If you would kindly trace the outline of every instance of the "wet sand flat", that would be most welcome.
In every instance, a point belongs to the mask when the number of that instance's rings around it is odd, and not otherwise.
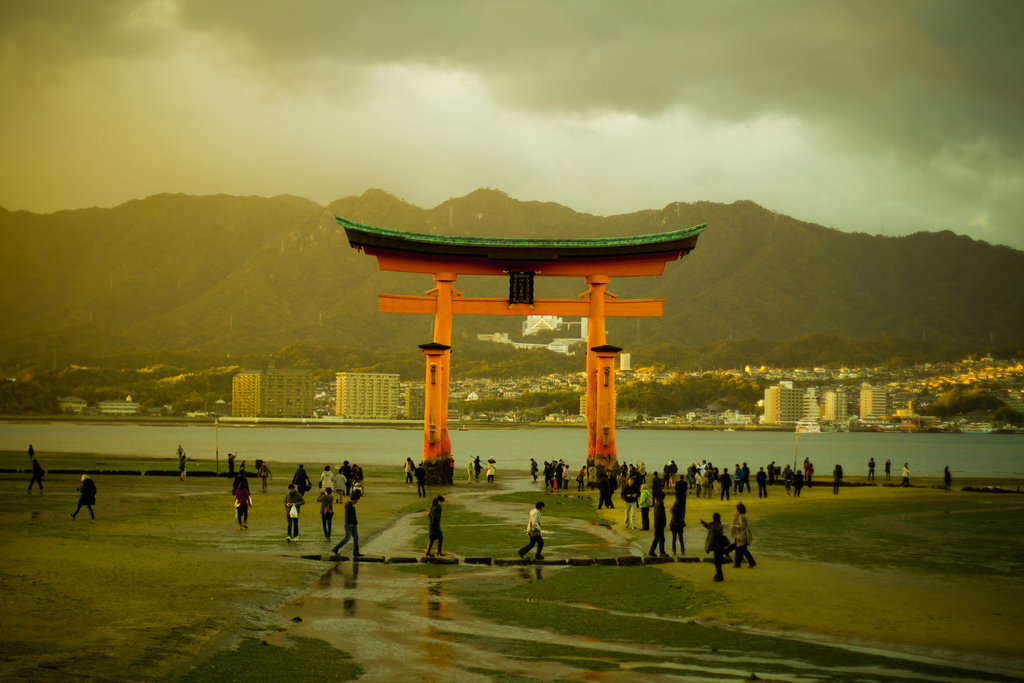
[[[46,494],[25,494],[26,476],[0,475],[0,582],[5,597],[0,615],[0,678],[38,680],[163,680],[177,676],[243,636],[285,642],[290,634],[318,637],[363,658],[367,677],[384,672],[380,648],[414,640],[429,651],[441,647],[435,635],[371,629],[362,645],[351,638],[357,621],[346,622],[346,610],[375,608],[381,614],[413,605],[434,632],[475,623],[462,637],[443,636],[449,651],[490,651],[472,644],[471,634],[482,629],[493,635],[515,630],[476,615],[473,601],[458,597],[457,581],[495,580],[501,586],[527,585],[561,570],[457,567],[452,578],[477,572],[474,579],[448,579],[420,566],[400,574],[397,566],[317,563],[297,556],[327,553],[311,492],[301,521],[302,541],[285,543],[282,497],[291,468],[275,468],[278,476],[267,495],[254,490],[249,529],[239,531],[233,521],[229,479],[100,476],[96,522],[84,511],[72,522],[78,476],[56,475],[45,477]],[[720,598],[692,616],[699,623],[924,657],[973,666],[1024,670],[1024,653],[1015,636],[1022,624],[1020,564],[1003,571],[995,564],[978,576],[969,563],[924,573],[905,563],[894,567],[859,566],[856,553],[843,552],[843,537],[811,558],[806,544],[793,550],[773,521],[797,514],[824,535],[850,528],[843,512],[877,505],[885,527],[919,532],[918,509],[948,504],[970,530],[976,509],[992,508],[992,519],[1020,522],[1024,501],[1016,496],[883,488],[845,488],[838,497],[821,485],[795,502],[773,487],[766,501],[743,493],[757,537],[753,546],[758,568],[726,571],[726,582],[712,585],[710,564],[658,565],[674,580]],[[394,472],[370,473],[367,496],[359,503],[360,533],[366,553],[421,555],[427,503]],[[459,483],[448,492],[450,519],[460,515],[474,533],[524,525],[529,506],[506,500],[511,495],[555,501],[527,480],[499,478],[497,485]],[[609,554],[642,554],[650,543],[650,532],[622,528],[621,507],[599,513],[606,523],[595,536]],[[703,531],[696,520],[718,510],[728,522],[735,504],[712,500],[688,500],[687,553],[702,556]],[[550,535],[545,555],[555,558],[581,555],[578,533],[591,522],[569,524],[547,515]],[[1021,539],[1008,539],[1011,564],[1019,557]],[[439,655],[427,672],[428,680],[447,665]],[[493,556],[512,557],[513,547],[494,546]],[[851,523],[856,528],[875,520],[862,514]],[[499,669],[506,659],[490,654],[486,660]],[[445,551],[464,556],[459,547],[447,546]],[[593,507],[586,492],[579,504]],[[958,530],[951,542],[964,544]],[[334,540],[342,529],[338,515]]]

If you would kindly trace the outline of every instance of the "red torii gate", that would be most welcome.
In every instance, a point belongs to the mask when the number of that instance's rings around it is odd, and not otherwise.
[[[615,430],[614,359],[621,349],[605,343],[605,317],[661,317],[664,299],[617,300],[606,288],[611,278],[662,275],[666,264],[690,253],[707,224],[669,232],[626,237],[577,239],[520,239],[447,236],[408,232],[365,225],[336,216],[352,247],[377,258],[380,270],[432,274],[437,286],[424,296],[378,295],[380,312],[434,314],[434,340],[420,346],[426,356],[426,378],[423,459],[431,483],[450,482],[452,457],[447,422],[452,316],[456,314],[483,315],[549,315],[588,317],[586,418],[588,433],[588,457],[606,468],[616,463]],[[452,287],[459,275],[508,275],[510,284],[508,299],[467,298]],[[533,299],[533,276],[583,277],[589,288],[576,299]]]

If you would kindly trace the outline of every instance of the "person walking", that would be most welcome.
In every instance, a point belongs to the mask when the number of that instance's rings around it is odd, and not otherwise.
[[[496,471],[495,463],[491,460],[489,460],[487,470],[487,483],[493,483]]]
[[[742,466],[743,476],[743,480],[745,484],[747,493],[751,493],[750,478],[750,468],[746,462],[743,462]]]
[[[539,467],[535,459],[531,458],[529,471],[534,483],[536,483],[538,476]]]
[[[426,480],[426,471],[421,461],[414,473],[417,485],[417,493],[418,497],[426,497],[425,478]]]
[[[186,475],[186,463],[187,457],[180,443],[177,450],[177,455],[179,463],[179,480],[184,482]]]
[[[686,502],[685,485],[685,480],[678,480],[676,489],[677,493],[676,498],[671,508],[669,524],[669,529],[672,535],[672,554],[676,555],[676,542],[678,538],[680,554],[685,554],[685,548],[683,538],[683,531],[685,527],[685,506]],[[683,483],[681,496],[680,491],[679,483]]]
[[[650,526],[650,510],[652,503],[653,497],[650,491],[648,491],[646,484],[641,484],[638,503],[641,513],[641,530],[649,530]],[[657,479],[657,474],[655,473],[654,479]]]
[[[739,502],[730,527],[730,535],[734,541],[724,552],[728,553],[732,548],[735,552],[734,559],[734,568],[740,568],[742,560],[746,557],[750,568],[755,567],[756,563],[749,551],[748,546],[754,539],[751,531],[744,504]]]
[[[260,465],[258,469],[258,475],[261,480],[262,484],[262,491],[265,492],[267,491],[268,478],[271,478],[271,473],[267,464],[264,460]]]
[[[325,540],[330,540],[332,533],[333,514],[334,516],[333,503],[335,502],[334,489],[328,485],[317,497],[316,502],[320,504],[320,512]]]
[[[721,487],[720,496],[720,500],[730,500],[730,490],[733,484],[729,469],[726,466],[720,476]]]
[[[95,520],[95,515],[92,507],[96,502],[97,487],[89,476],[83,474],[81,480],[81,484],[77,489],[80,493],[77,509],[71,515],[74,520],[78,513],[83,506],[87,507],[90,513],[91,518]]]
[[[319,489],[324,490],[328,488],[335,490],[336,488],[333,475],[331,471],[330,465],[325,465],[318,484]]]
[[[944,490],[948,492],[951,490],[951,482],[952,484],[951,472],[948,464],[944,469]]]
[[[636,486],[635,481],[632,477],[628,477],[624,486],[622,487],[620,495],[625,504],[625,513],[624,524],[626,529],[636,529],[636,513],[639,496],[639,490]]]
[[[791,467],[787,464],[784,469],[782,474],[785,488],[787,496],[790,496],[793,483],[793,471]]]
[[[233,494],[236,513],[236,520],[239,530],[247,528],[248,512],[252,505],[248,481],[244,476],[239,475],[235,481],[236,485]]]
[[[717,512],[713,514],[711,523],[700,520],[701,525],[707,529],[707,534],[705,544],[705,553],[712,552],[716,571],[714,578],[714,582],[720,582],[724,580],[722,569],[724,550],[726,541],[721,522],[721,515]]]
[[[843,478],[843,470],[841,464],[836,464],[833,473],[833,494],[839,494],[839,488],[842,482]]]
[[[288,490],[284,499],[284,504],[286,509],[287,531],[286,541],[297,541],[299,537],[299,509],[304,503],[304,499],[294,483],[288,484]]]
[[[665,528],[667,525],[666,513],[664,503],[664,494],[662,493],[657,498],[654,503],[653,524],[654,534],[648,556],[655,557],[655,550],[658,549],[660,557],[669,557],[665,550]]]
[[[601,478],[598,487],[599,495],[598,510],[602,509],[602,507],[614,508],[612,500],[613,485],[610,477],[606,472]]]
[[[406,479],[405,478],[406,483],[413,483],[413,474],[415,470],[415,465],[411,457],[407,457],[404,468]]]
[[[909,467],[908,463],[905,462],[902,469],[902,478],[901,487],[909,487],[910,485],[909,478],[910,474]]]
[[[482,470],[482,464],[480,460],[479,456],[476,456],[474,463],[475,479],[479,481],[480,474]]]
[[[762,466],[756,476],[756,481],[758,488],[758,498],[767,498],[767,476]]]
[[[534,509],[530,513],[526,530],[530,540],[528,544],[516,552],[520,558],[524,558],[527,553],[536,546],[535,560],[539,560],[544,559],[542,552],[544,544],[541,526],[541,513],[545,505],[543,502],[537,502]]]
[[[40,493],[44,492],[43,491],[42,479],[45,474],[44,470],[36,458],[32,458],[32,476],[27,490],[30,494],[34,484],[38,483]]]
[[[292,483],[300,495],[303,495],[311,489],[312,485],[307,473],[304,468],[304,464],[300,464],[293,476]]]
[[[35,457],[35,453],[34,448],[32,444],[30,444],[28,448],[28,457],[31,462]]]
[[[439,495],[433,499],[430,509],[428,512],[428,547],[425,553],[426,557],[433,557],[432,548],[435,541],[437,541],[437,556],[443,556],[442,548],[443,540],[443,535],[440,522],[441,518],[441,505],[445,500],[443,496]]]
[[[870,457],[868,465],[868,482],[873,482],[875,479],[874,473],[875,471],[875,462],[873,457]]]
[[[339,550],[351,539],[353,540],[353,557],[363,557],[359,550],[359,542],[357,526],[358,523],[355,506],[360,497],[354,495],[349,498],[344,507],[345,517],[345,537],[336,545],[332,549],[332,553],[337,555]]]

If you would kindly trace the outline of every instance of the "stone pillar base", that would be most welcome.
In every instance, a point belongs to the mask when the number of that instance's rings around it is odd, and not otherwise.
[[[434,458],[428,459],[424,462],[424,467],[426,471],[426,484],[433,486],[447,486],[452,485],[452,467],[453,459],[451,455],[441,454]]]

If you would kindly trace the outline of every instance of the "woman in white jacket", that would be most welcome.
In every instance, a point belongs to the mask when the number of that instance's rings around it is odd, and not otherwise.
[[[735,549],[734,562],[734,568],[739,568],[744,557],[746,557],[750,568],[757,566],[748,548],[753,539],[752,533],[744,504],[741,502],[736,505],[737,510],[730,525],[730,535],[734,541],[731,547]]]

